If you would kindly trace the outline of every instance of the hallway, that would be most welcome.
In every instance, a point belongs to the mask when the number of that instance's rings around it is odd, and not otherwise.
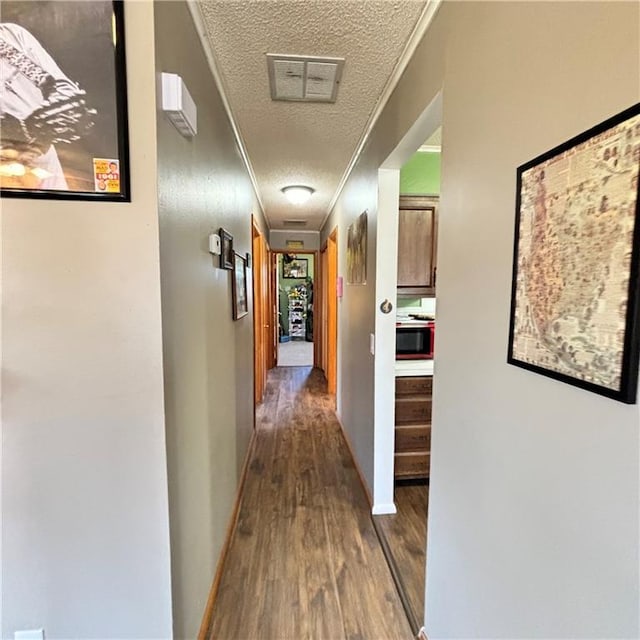
[[[303,639],[325,640],[352,639],[410,639],[412,634],[373,526],[366,497],[334,413],[323,374],[307,367],[275,368],[269,374],[265,402],[258,407],[256,441],[241,502],[237,528],[229,549],[214,610],[209,637],[219,640],[261,639],[266,640]]]

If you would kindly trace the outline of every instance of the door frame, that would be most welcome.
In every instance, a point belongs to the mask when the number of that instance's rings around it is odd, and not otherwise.
[[[280,275],[278,272],[278,255],[282,254],[307,255],[313,256],[313,346],[313,368],[320,367],[320,362],[318,357],[319,323],[316,313],[316,309],[318,304],[317,290],[319,281],[319,252],[316,250],[299,250],[273,249],[271,253],[274,266],[273,273],[274,284],[273,287],[273,321],[276,328],[275,337],[275,345],[276,361],[274,366],[277,366],[277,357],[279,341],[279,333],[277,329],[279,325],[277,315],[278,311],[279,297],[278,284],[280,280]]]
[[[319,354],[321,358],[321,366],[327,380],[328,393],[337,397],[338,355],[338,302],[337,289],[338,267],[338,227],[336,226],[329,235],[321,250],[322,259],[321,274],[322,279],[321,306],[322,310],[321,314],[322,326]]]
[[[251,221],[252,245],[253,326],[254,334],[254,407],[261,403],[264,397],[266,386],[267,371],[273,366],[273,337],[271,315],[272,290],[270,274],[271,252],[267,241],[253,215]],[[254,412],[254,427],[255,425],[255,410]]]
[[[424,110],[380,167],[378,171],[378,201],[376,261],[375,353],[374,358],[374,459],[373,514],[391,514],[396,512],[394,500],[394,464],[395,358],[395,314],[383,314],[379,306],[385,298],[397,303],[397,271],[388,268],[388,264],[397,264],[397,248],[400,169],[425,141],[442,124],[442,90]]]

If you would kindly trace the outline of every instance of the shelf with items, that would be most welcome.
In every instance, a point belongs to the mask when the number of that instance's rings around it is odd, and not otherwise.
[[[298,339],[305,340],[305,327],[307,312],[307,294],[305,285],[298,285],[290,290],[288,294],[289,335],[291,340]]]

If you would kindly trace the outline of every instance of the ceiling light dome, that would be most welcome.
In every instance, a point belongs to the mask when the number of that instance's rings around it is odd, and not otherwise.
[[[290,202],[295,205],[301,205],[308,201],[315,190],[309,186],[297,185],[283,187],[281,190]]]

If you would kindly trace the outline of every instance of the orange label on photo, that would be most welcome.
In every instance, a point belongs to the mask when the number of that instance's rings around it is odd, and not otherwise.
[[[94,182],[94,191],[100,193],[120,193],[120,171],[119,160],[113,159],[93,158]]]

